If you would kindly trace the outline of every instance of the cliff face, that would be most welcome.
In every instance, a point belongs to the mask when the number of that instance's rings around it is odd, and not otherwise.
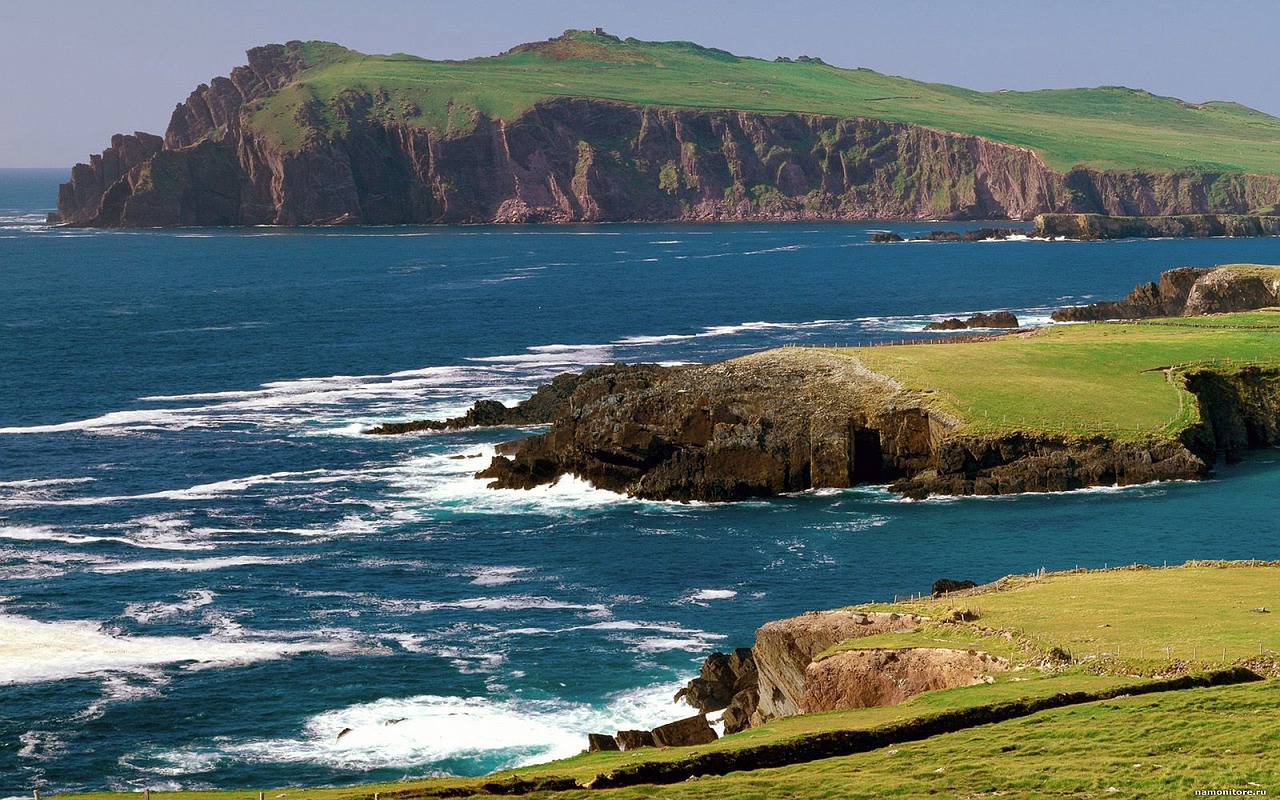
[[[288,147],[276,144],[250,121],[260,99],[288,85],[306,65],[301,44],[289,43],[250,50],[248,64],[199,88],[175,111],[163,140],[144,134],[115,138],[107,151],[75,169],[59,194],[59,214],[66,223],[103,226],[364,224],[648,220],[967,218],[1025,218],[1046,211],[1152,214],[1245,211],[1280,200],[1280,178],[1220,173],[1112,173],[1078,169],[1064,175],[1049,169],[1029,150],[909,124],[816,115],[677,110],[581,99],[547,100],[512,121],[478,116],[466,131],[442,134],[396,120],[385,111],[389,98],[353,89],[342,94],[335,111],[343,123],[339,131],[323,135],[308,127],[305,107],[292,122],[303,141]]]
[[[800,705],[801,713],[894,705],[923,692],[972,685],[989,681],[988,674],[1007,669],[1007,661],[984,652],[935,648],[908,648],[900,650],[871,649],[846,651],[811,664],[806,668],[804,690]]]
[[[635,376],[625,388],[570,398],[570,407],[545,434],[501,445],[490,467],[478,475],[500,488],[529,488],[572,473],[599,487],[649,499],[728,501],[815,488],[841,488],[863,483],[891,483],[892,489],[912,497],[1057,491],[1100,485],[1122,485],[1206,476],[1217,451],[1216,440],[1197,435],[1186,442],[1135,441],[1013,433],[991,438],[961,434],[955,421],[930,406],[926,395],[905,390],[850,358],[820,351],[788,350],[761,353],[729,362],[672,369],[654,376]]]
[[[1080,240],[1097,240],[1131,238],[1187,238],[1280,236],[1280,218],[1272,209],[1265,214],[1161,212],[1155,215],[1126,209],[1113,216],[1105,216],[1095,213],[1048,213],[1037,215],[1031,236]],[[1231,186],[1234,199],[1228,204],[1239,210],[1241,200],[1267,197],[1269,180],[1250,175],[1223,179]],[[1214,204],[1201,201],[1194,204],[1206,209]],[[1170,207],[1167,203],[1156,206]]]
[[[1280,268],[1268,268],[1251,265],[1230,265],[1217,268],[1178,268],[1161,273],[1158,281],[1139,284],[1123,301],[1105,301],[1085,306],[1068,307],[1054,312],[1051,317],[1056,321],[1098,321],[1190,316],[1248,311],[1271,307],[1280,306]]]

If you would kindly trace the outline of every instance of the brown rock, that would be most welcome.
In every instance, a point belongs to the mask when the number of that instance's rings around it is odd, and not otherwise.
[[[588,733],[588,752],[609,751],[619,751],[619,745],[613,736],[607,734],[593,733]]]
[[[253,125],[253,110],[266,98],[303,77],[314,56],[337,46],[293,42],[250,49],[247,64],[198,87],[174,112],[163,140],[137,133],[76,168],[59,194],[59,214],[69,224],[109,226],[367,224],[640,220],[779,220],[932,218],[940,215],[955,219],[1024,218],[1047,211],[1153,215],[1212,211],[1241,213],[1273,202],[1280,193],[1280,177],[1199,171],[1160,173],[1050,170],[1030,149],[899,122],[808,114],[679,109],[576,98],[549,98],[511,120],[478,115],[467,132],[422,128],[422,108],[401,98],[355,86],[296,107],[292,121],[297,147],[284,148]],[[1229,223],[1187,222],[1195,230],[1267,225],[1270,218],[1253,216]],[[997,231],[957,233],[956,238],[996,236]]]
[[[620,730],[615,735],[615,739],[622,751],[630,751],[642,747],[652,747],[656,746],[652,732],[647,730]]]
[[[718,737],[714,730],[709,725],[704,714],[694,716],[663,725],[653,729],[652,734],[655,745],[661,747],[690,746],[709,743],[715,741]]]
[[[804,693],[800,702],[801,713],[892,705],[925,691],[965,686],[983,682],[985,675],[1008,668],[1005,660],[982,652],[933,648],[912,648],[900,650],[873,649],[845,651],[810,665],[806,669]]]

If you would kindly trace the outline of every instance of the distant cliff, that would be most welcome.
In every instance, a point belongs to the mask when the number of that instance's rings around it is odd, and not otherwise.
[[[1139,284],[1123,301],[1103,301],[1088,305],[1063,308],[1052,313],[1052,320],[1063,322],[1074,322],[1192,316],[1248,311],[1280,306],[1280,270],[1273,266],[1236,264],[1212,268],[1179,267],[1160,274],[1158,281]]]
[[[271,117],[273,97],[297,89],[297,77],[313,66],[310,45],[294,42],[249,50],[247,65],[196,89],[175,111],[163,139],[143,133],[115,136],[109,149],[74,168],[58,199],[58,214],[66,224],[107,227],[697,220],[952,218],[959,219],[1029,218],[1044,211],[1142,215],[1242,213],[1280,200],[1280,177],[1224,171],[1118,172],[1079,168],[1063,173],[1051,169],[1030,149],[908,123],[804,113],[682,109],[566,96],[540,100],[508,120],[472,109],[464,125],[442,129],[412,121],[424,111],[410,100],[353,84],[329,101],[300,101],[286,119]]]

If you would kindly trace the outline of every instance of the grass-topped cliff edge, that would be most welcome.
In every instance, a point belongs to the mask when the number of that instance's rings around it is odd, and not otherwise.
[[[1086,310],[1115,308],[1134,314],[1156,308],[1255,308],[1233,313],[1058,325],[997,336],[863,347],[786,347],[723,362],[631,374],[622,385],[579,389],[547,433],[506,443],[482,476],[495,488],[529,488],[571,473],[609,490],[651,499],[729,501],[816,488],[840,488],[864,483],[883,484],[910,497],[1055,491],[1206,477],[1218,459],[1235,460],[1244,450],[1280,442],[1280,310],[1280,266],[1230,265],[1213,269],[1173,269],[1156,284],[1141,285],[1124,304],[1099,304]]]
[[[1013,576],[965,593],[932,600],[854,606],[841,613],[876,611],[919,615],[928,621],[919,632],[852,640],[830,651],[919,647],[1000,650],[1012,666],[987,682],[923,693],[898,705],[838,710],[779,719],[706,745],[590,754],[478,778],[447,778],[342,788],[279,788],[266,793],[281,800],[351,800],[372,798],[467,797],[517,793],[537,798],[602,797],[599,787],[614,785],[608,797],[745,798],[980,797],[1182,796],[1196,789],[1278,788],[1280,777],[1271,754],[1280,742],[1275,720],[1280,711],[1280,683],[1275,678],[1280,640],[1280,618],[1270,612],[1280,565],[1261,562],[1195,562],[1172,568],[1131,568]],[[166,800],[254,800],[258,788],[243,791],[152,793]],[[82,800],[105,800],[123,795],[91,794]]]
[[[501,55],[457,61],[436,61],[409,55],[367,55],[329,43],[309,42],[298,47],[304,67],[290,86],[259,102],[250,115],[255,126],[283,145],[298,147],[307,128],[296,123],[305,110],[310,125],[331,135],[349,123],[342,99],[360,92],[376,98],[381,115],[442,132],[468,130],[478,115],[512,122],[543,100],[581,98],[681,109],[817,114],[911,123],[1029,148],[1057,171],[1081,167],[1111,170],[1222,170],[1280,175],[1280,120],[1231,102],[1190,103],[1124,87],[985,92],[885,75],[869,69],[843,69],[815,60],[766,61],[686,42],[649,42],[578,29],[551,40],[520,45]]]
[[[500,55],[444,62],[404,54],[368,55],[325,42],[292,42],[249,50],[247,64],[198,88],[175,110],[164,136],[117,136],[109,149],[76,168],[58,196],[61,219],[69,224],[105,226],[363,224],[644,220],[1028,218],[1046,212],[1128,215],[1243,214],[1280,204],[1280,120],[1229,102],[1190,103],[1122,87],[1021,92],[980,92],[801,59],[766,61],[684,42],[645,42],[596,32],[570,31],[551,40],[520,45]]]

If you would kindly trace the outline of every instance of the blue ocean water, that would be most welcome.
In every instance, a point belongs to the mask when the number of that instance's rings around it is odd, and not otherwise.
[[[1118,295],[1167,267],[1249,261],[1280,263],[1280,241],[1271,239],[1079,243],[867,244],[871,229],[927,232],[929,223],[108,231],[58,230],[43,224],[63,171],[0,171],[0,761],[0,796],[71,790],[318,785],[486,771],[578,752],[588,731],[657,724],[685,713],[670,698],[709,650],[748,644],[762,622],[808,610],[923,591],[939,576],[987,581],[1008,573],[1121,563],[1280,557],[1273,450],[1217,472],[1218,480],[1044,496],[905,502],[878,488],[818,492],[730,506],[636,502],[568,481],[537,492],[492,492],[470,476],[515,429],[367,438],[358,431],[377,422],[455,415],[481,397],[513,402],[556,373],[609,361],[709,362],[784,343],[834,344],[914,338],[928,319],[1002,308],[1042,323],[1053,306]]]

